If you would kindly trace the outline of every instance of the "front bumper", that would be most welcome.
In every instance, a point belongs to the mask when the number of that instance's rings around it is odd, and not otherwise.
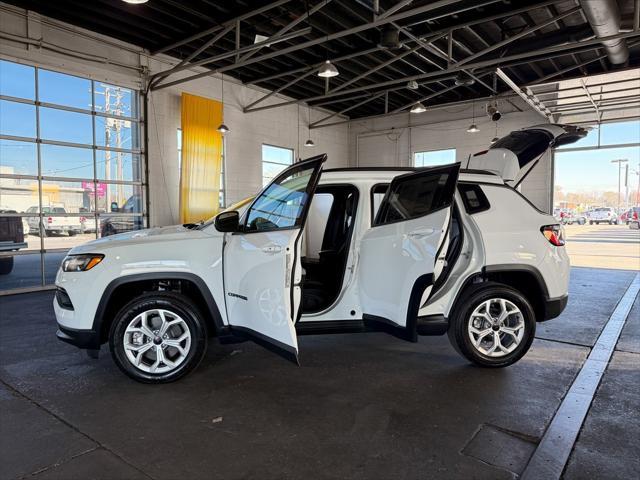
[[[544,308],[544,316],[543,321],[552,319],[558,317],[564,310],[568,302],[568,293],[560,297],[551,299],[545,299]]]
[[[100,349],[100,338],[98,333],[92,330],[76,330],[65,327],[58,324],[58,329],[56,333],[57,338],[62,341],[70,344],[82,349],[96,350]]]

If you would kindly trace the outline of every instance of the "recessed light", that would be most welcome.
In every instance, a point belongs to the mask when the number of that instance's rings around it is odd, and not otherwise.
[[[148,2],[150,0],[121,0],[124,2],[130,4],[143,4]]]

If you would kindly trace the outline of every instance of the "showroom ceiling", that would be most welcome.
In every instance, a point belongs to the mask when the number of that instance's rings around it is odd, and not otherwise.
[[[617,4],[619,12],[613,20],[614,29],[599,33],[599,37],[612,36],[629,51],[628,59],[617,66],[611,62],[615,58],[594,35],[585,7],[586,1],[443,0],[432,2],[421,0],[369,0],[247,1],[198,0],[187,2],[172,0],[151,0],[141,5],[131,5],[122,1],[46,0],[8,0],[12,4],[144,47],[153,53],[162,52],[180,59],[188,59],[185,69],[194,62],[238,79],[355,118],[408,110],[417,100],[431,106],[485,97],[511,90],[504,82],[495,82],[493,71],[499,66],[518,87],[607,72],[640,65],[640,33],[634,13],[634,0],[620,0]],[[332,61],[341,75],[327,80],[317,75],[318,66],[327,60]],[[154,87],[170,84],[178,77],[155,78]],[[273,107],[258,103],[247,106],[246,111]],[[251,49],[261,39],[270,39],[259,50]],[[600,4],[616,5],[616,1],[604,1]]]

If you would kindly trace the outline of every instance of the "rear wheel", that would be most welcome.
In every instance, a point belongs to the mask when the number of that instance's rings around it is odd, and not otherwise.
[[[455,311],[448,330],[449,338],[455,349],[473,363],[486,367],[506,367],[516,362],[529,350],[535,334],[535,315],[529,302],[521,293],[503,284],[491,283],[479,290],[475,290],[460,300],[460,305]]]
[[[204,355],[206,348],[206,334],[203,315],[189,303],[189,299],[179,294],[154,292],[142,295],[129,303],[118,313],[112,325],[109,340],[112,357],[120,369],[131,378],[144,383],[167,383],[179,379],[197,367]]]

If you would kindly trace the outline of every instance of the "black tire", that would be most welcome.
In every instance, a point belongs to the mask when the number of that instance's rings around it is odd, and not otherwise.
[[[448,334],[451,343],[458,352],[474,364],[485,367],[497,368],[512,365],[527,353],[533,341],[535,334],[536,323],[534,311],[529,302],[520,292],[504,284],[489,282],[482,286],[471,290],[460,299],[450,319]],[[472,343],[467,329],[473,312],[481,303],[494,298],[503,298],[513,303],[522,313],[524,324],[524,333],[519,345],[512,352],[500,357],[491,357],[480,352]]]
[[[150,292],[136,298],[124,306],[116,316],[111,327],[109,337],[110,350],[113,358],[118,367],[129,377],[139,382],[156,384],[173,382],[183,377],[196,368],[204,356],[207,344],[207,333],[203,315],[185,296],[173,293]],[[133,365],[127,357],[124,347],[124,335],[128,325],[137,315],[145,311],[154,309],[162,309],[178,315],[184,320],[188,327],[192,340],[185,359],[173,370],[163,373],[156,373],[146,372]]]
[[[593,221],[589,221],[589,224],[592,225],[593,225],[594,222]]]
[[[71,237],[76,236],[77,232],[75,231],[70,230],[67,232],[69,237]]]
[[[0,257],[0,275],[6,275],[11,273],[13,269],[14,263],[14,258],[15,257],[12,256],[8,257]]]

